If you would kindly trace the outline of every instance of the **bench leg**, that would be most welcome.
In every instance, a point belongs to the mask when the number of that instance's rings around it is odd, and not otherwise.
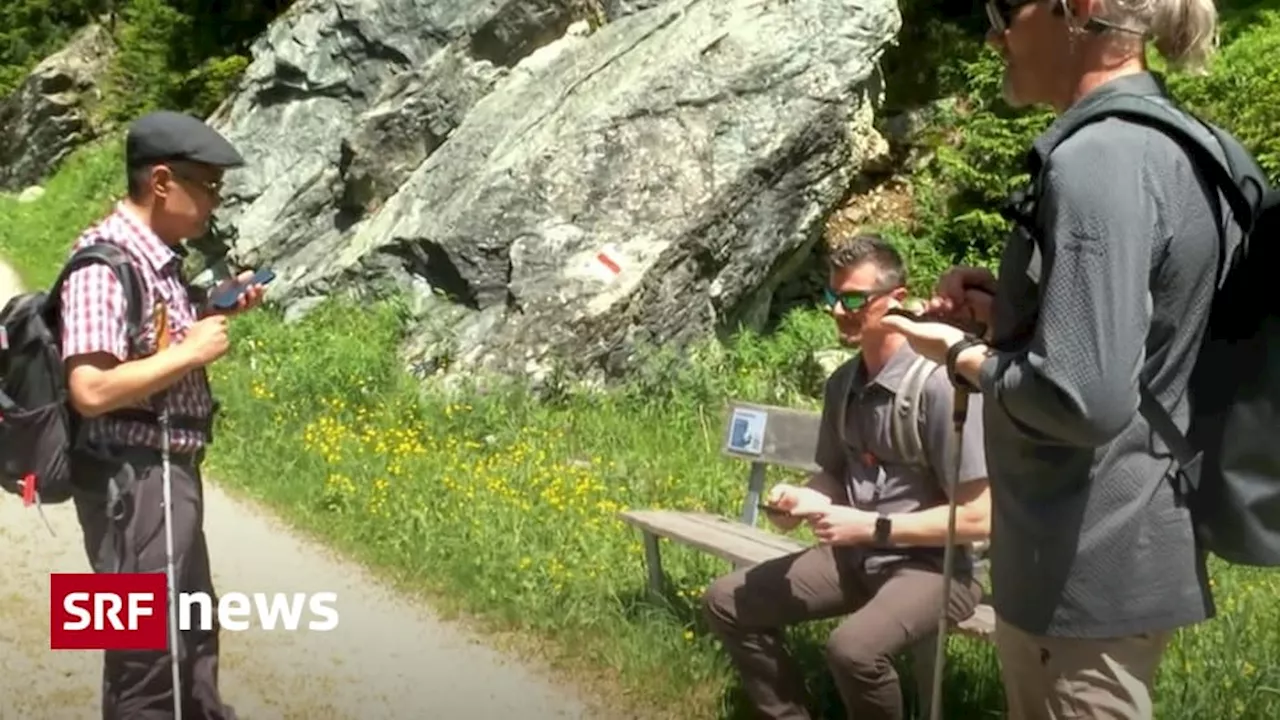
[[[643,533],[649,590],[654,600],[660,600],[663,596],[664,579],[661,564],[661,559],[657,536],[648,532]]]
[[[911,646],[910,651],[913,663],[913,676],[919,711],[917,717],[923,720],[930,718],[932,687],[935,670],[935,660],[937,633],[932,633],[927,636],[923,637]]]

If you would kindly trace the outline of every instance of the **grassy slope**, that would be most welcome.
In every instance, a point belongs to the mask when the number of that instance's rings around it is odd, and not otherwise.
[[[333,304],[301,324],[286,326],[271,312],[235,322],[234,350],[216,369],[215,382],[226,408],[211,461],[213,474],[404,584],[502,630],[524,649],[537,647],[567,670],[597,679],[616,701],[647,709],[652,717],[734,717],[736,698],[722,655],[695,615],[698,594],[726,564],[668,544],[663,557],[675,591],[662,608],[643,601],[643,552],[637,535],[614,519],[617,509],[635,506],[693,508],[736,514],[746,467],[717,456],[720,409],[726,396],[812,406],[816,378],[804,358],[831,339],[823,317],[801,312],[770,337],[742,336],[733,347],[683,360],[669,358],[626,388],[595,399],[568,396],[558,404],[534,405],[518,390],[422,400],[396,366],[392,349],[400,333],[399,314],[390,306],[362,310]],[[1221,618],[1181,634],[1161,667],[1157,714],[1161,718],[1274,717],[1280,710],[1280,615],[1275,574],[1213,565]],[[47,196],[28,206],[0,197],[0,253],[14,260],[32,284],[46,284],[76,233],[104,210],[121,187],[118,145],[84,151],[47,184]],[[1280,86],[1263,84],[1280,37],[1280,23],[1273,23],[1227,48],[1224,70],[1208,80],[1181,86],[1211,112]],[[948,675],[949,717],[997,717],[1002,706],[991,648],[963,639],[953,639]],[[801,661],[817,669],[825,622],[794,633]],[[1276,121],[1276,104],[1246,103],[1234,115]],[[1278,135],[1252,137],[1274,174]],[[825,673],[813,672],[814,689],[826,708],[837,702]],[[1222,90],[1258,89],[1224,100]]]

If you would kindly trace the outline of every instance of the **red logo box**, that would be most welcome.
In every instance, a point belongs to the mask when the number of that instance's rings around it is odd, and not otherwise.
[[[168,647],[167,628],[167,582],[164,573],[135,573],[131,574],[50,574],[50,648],[57,650],[163,650]]]

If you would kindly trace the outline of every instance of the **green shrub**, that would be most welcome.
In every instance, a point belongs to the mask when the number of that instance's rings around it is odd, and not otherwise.
[[[55,279],[61,264],[78,235],[94,221],[109,211],[113,202],[124,191],[123,144],[117,140],[104,144],[85,147],[69,156],[60,170],[44,184],[45,194],[35,202],[20,205],[14,197],[0,195],[0,254],[13,264],[29,287],[45,287]]]
[[[1233,132],[1254,153],[1273,184],[1280,184],[1280,62],[1280,10],[1258,10],[1250,15],[1251,22],[1232,32],[1233,41],[1224,47],[1215,62],[1214,71],[1206,76],[1175,76],[1170,78],[1170,88],[1186,105]]]
[[[150,110],[161,108],[182,110],[206,117],[234,87],[248,63],[248,45],[274,18],[290,6],[289,0],[234,0],[212,4],[196,0],[17,0],[0,7],[0,97],[12,90],[39,60],[58,49],[73,33],[93,19],[105,19],[108,8],[116,12],[112,30],[118,48],[102,82],[104,96],[99,119],[108,123],[124,122]]]
[[[72,36],[76,29],[84,25],[102,5],[102,0],[6,0],[0,7],[0,97],[6,95],[17,86],[34,65],[46,56],[56,51]]]
[[[105,91],[107,100],[104,104],[112,118],[127,120],[165,105],[180,75],[170,66],[170,50],[175,38],[188,35],[191,28],[190,18],[173,8],[164,0],[132,0],[123,8],[117,33],[119,48],[108,73]]]

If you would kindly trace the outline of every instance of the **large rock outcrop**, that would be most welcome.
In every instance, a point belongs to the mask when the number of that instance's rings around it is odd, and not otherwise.
[[[277,269],[272,295],[300,308],[339,289],[374,295],[393,287],[410,289],[421,319],[409,356],[419,366],[540,374],[560,359],[577,369],[623,369],[639,343],[684,343],[736,322],[760,323],[776,290],[810,256],[827,214],[838,205],[862,165],[884,145],[871,127],[878,88],[877,60],[901,23],[894,0],[671,0],[598,3],[594,0],[501,0],[421,3],[407,0],[326,0],[299,3],[259,40],[241,89],[210,120],[242,149],[251,165],[228,176],[228,201],[218,219],[233,261]]]
[[[14,191],[39,182],[54,170],[75,149],[97,137],[102,130],[93,119],[94,110],[102,98],[99,86],[116,48],[108,32],[101,25],[93,24],[80,31],[66,47],[43,60],[11,94],[0,101],[0,189]]]

